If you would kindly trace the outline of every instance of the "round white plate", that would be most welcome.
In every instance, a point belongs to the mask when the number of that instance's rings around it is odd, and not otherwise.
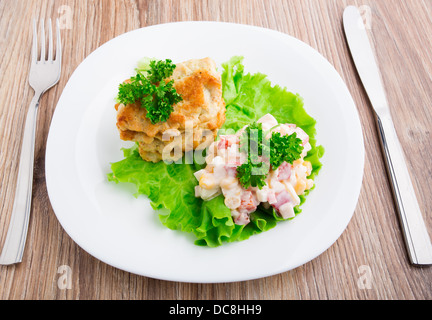
[[[273,275],[295,268],[315,258],[331,246],[347,227],[355,209],[362,183],[364,159],[363,135],[356,107],[346,86],[332,65],[310,46],[288,35],[267,29],[237,24],[209,22],[180,22],[147,27],[126,33],[106,43],[89,55],[74,72],[61,95],[52,120],[46,151],[46,176],[48,192],[55,214],[68,235],[85,251],[109,265],[137,274],[164,280],[207,283],[241,281]],[[123,159],[121,148],[132,144],[120,140],[116,126],[114,102],[119,83],[133,74],[137,61],[143,57],[169,58],[176,62],[197,58],[212,57],[219,66],[234,55],[243,55],[246,72],[261,72],[267,74],[273,84],[278,84],[304,97],[306,111],[317,120],[317,142],[325,147],[326,152],[322,160],[324,165],[316,181],[316,187],[308,197],[301,214],[293,220],[280,223],[273,229],[244,241],[213,248],[195,246],[193,235],[164,228],[146,196],[133,197],[133,187],[108,182],[106,177],[110,170],[110,163]]]

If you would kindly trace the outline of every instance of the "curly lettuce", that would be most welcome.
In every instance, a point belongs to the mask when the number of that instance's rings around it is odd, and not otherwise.
[[[251,214],[251,222],[245,226],[236,225],[233,221],[230,210],[225,206],[223,194],[209,201],[204,201],[200,198],[196,198],[194,188],[198,184],[193,174],[201,167],[196,164],[167,164],[163,162],[153,163],[142,160],[136,145],[129,149],[124,149],[124,159],[111,165],[111,171],[108,175],[108,180],[118,183],[133,183],[136,188],[136,196],[143,195],[147,196],[151,202],[151,206],[158,212],[161,223],[172,230],[178,230],[194,234],[196,238],[195,244],[203,246],[216,247],[228,242],[243,241],[254,235],[267,231],[275,227],[279,221],[283,220],[272,208],[266,209],[260,206],[257,211]],[[295,123],[309,135],[312,148],[305,159],[312,163],[312,173],[309,178],[315,178],[322,166],[320,160],[325,150],[320,146],[316,146],[316,132],[315,127],[316,121],[305,112],[302,98],[298,95],[294,94],[279,86],[272,86],[266,75],[260,73],[252,74],[244,74],[243,58],[235,56],[222,65],[223,97],[226,103],[226,121],[222,129],[230,129],[237,130],[257,120],[269,112],[281,123]],[[300,206],[304,203],[309,190],[304,195],[300,196],[301,204],[294,209],[297,214],[301,212]]]

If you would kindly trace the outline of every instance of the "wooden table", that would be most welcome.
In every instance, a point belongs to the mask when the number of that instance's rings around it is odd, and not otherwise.
[[[12,209],[25,116],[33,93],[27,82],[32,34],[31,18],[59,18],[63,28],[63,73],[58,85],[45,94],[41,102],[36,143],[34,184],[32,211],[23,263],[12,266],[0,266],[0,299],[432,299],[432,268],[415,268],[409,264],[382,157],[372,109],[354,68],[344,37],[341,18],[345,6],[352,4],[361,7],[365,17],[370,13],[371,32],[397,131],[404,149],[428,230],[432,235],[432,173],[432,142],[430,129],[432,125],[432,20],[432,0],[227,0],[67,1],[1,0],[0,5],[0,111],[0,126],[1,144],[0,171],[1,187],[0,246],[4,244]],[[346,82],[358,107],[365,140],[366,154],[363,186],[355,213],[347,229],[333,246],[316,259],[292,271],[258,280],[224,284],[195,284],[168,282],[139,276],[116,269],[94,258],[80,248],[63,230],[50,205],[45,182],[44,159],[50,122],[57,102],[73,71],[91,52],[107,41],[127,31],[156,24],[186,20],[210,20],[242,23],[274,29],[296,37],[314,47],[330,61]],[[63,282],[65,275],[70,275],[69,282]]]

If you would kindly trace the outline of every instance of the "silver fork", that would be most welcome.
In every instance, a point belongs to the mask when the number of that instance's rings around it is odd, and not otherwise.
[[[33,176],[35,139],[38,109],[40,99],[44,93],[58,82],[61,72],[61,44],[59,22],[57,18],[56,23],[57,34],[55,60],[53,57],[53,37],[52,32],[51,19],[49,19],[48,26],[48,56],[46,59],[45,41],[46,43],[44,19],[41,21],[40,59],[38,59],[38,45],[36,20],[33,21],[33,41],[31,59],[31,65],[29,77],[29,84],[34,90],[35,94],[30,104],[26,119],[20,157],[18,177],[11,219],[5,243],[0,258],[0,265],[8,265],[21,262],[24,250],[28,228],[29,219],[31,207]]]

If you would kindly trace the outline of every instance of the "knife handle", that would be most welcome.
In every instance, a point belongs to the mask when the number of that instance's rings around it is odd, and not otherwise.
[[[396,133],[391,116],[378,116],[377,121],[388,172],[392,185],[393,192],[403,232],[411,263],[418,266],[427,265],[432,265],[432,247],[428,232],[422,216],[405,160],[404,154]]]

